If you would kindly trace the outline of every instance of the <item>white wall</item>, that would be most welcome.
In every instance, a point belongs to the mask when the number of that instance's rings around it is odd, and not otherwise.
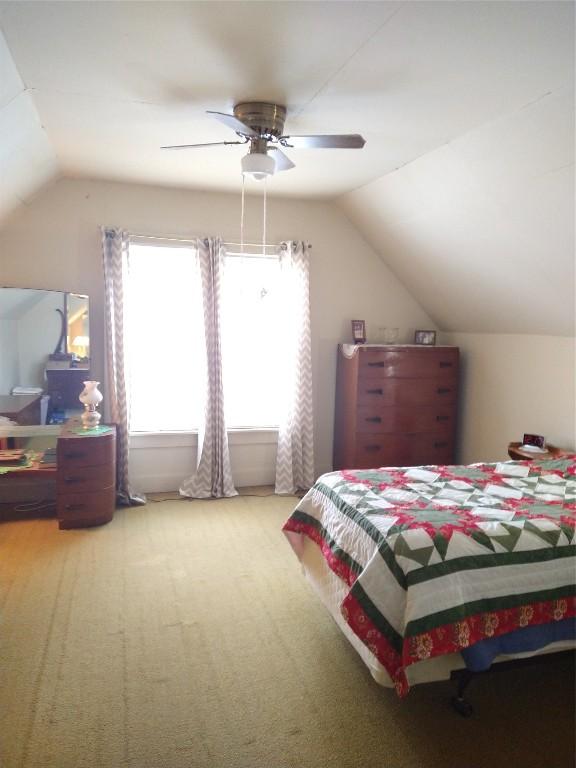
[[[524,433],[543,434],[551,445],[576,450],[576,423],[575,338],[511,334],[482,334],[454,333],[442,335],[442,342],[460,346],[462,369],[460,412],[459,461],[463,463],[507,459],[507,444],[512,441],[521,441]]]
[[[17,324],[13,317],[4,316],[0,318],[0,350],[2,350],[2,358],[0,361],[0,395],[5,395],[10,394],[12,388],[18,384],[18,366],[19,362],[18,355],[18,347]]]
[[[104,182],[60,180],[14,214],[0,231],[0,283],[22,287],[51,288],[89,294],[93,373],[103,382],[103,289],[99,225],[118,225],[136,233],[187,237],[212,234],[236,241],[239,235],[240,191],[235,195],[207,193]],[[370,337],[380,325],[400,328],[400,340],[411,340],[414,328],[435,326],[346,218],[330,203],[268,198],[268,240],[303,239],[312,243],[311,284],[311,305],[315,424],[315,461],[317,474],[331,469],[336,353],[337,342],[350,339],[350,319],[365,318]],[[232,461],[236,474],[251,483],[272,482],[274,445],[265,442],[255,446],[234,446]],[[142,475],[155,475],[158,490],[175,488],[175,473],[180,477],[185,446],[178,449],[180,458],[177,471],[165,452],[153,467],[135,454],[134,465]],[[258,241],[261,237],[261,199],[259,195],[247,197],[246,241]],[[193,468],[194,452],[190,449],[188,471]],[[175,385],[167,367],[167,388]],[[256,467],[262,467],[262,478],[257,477]]]

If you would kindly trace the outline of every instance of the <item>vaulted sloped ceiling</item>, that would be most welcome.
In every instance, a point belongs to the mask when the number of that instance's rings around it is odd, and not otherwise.
[[[31,95],[26,89],[0,30],[0,220],[14,210],[58,174],[58,166],[56,156],[49,139],[42,125]]]
[[[574,335],[575,308],[574,239],[574,112],[572,89],[551,87],[551,91],[530,104],[492,122],[339,199],[338,203],[442,330],[470,332]]]
[[[231,140],[235,134],[206,115],[206,110],[230,111],[239,100],[274,100],[288,107],[288,134],[360,132],[367,140],[364,150],[285,150],[297,166],[272,178],[267,191],[272,195],[333,199],[443,330],[572,335],[574,319],[574,3],[561,0],[488,2],[473,0],[298,2],[14,2],[0,2],[0,90],[0,218],[56,175],[239,192],[241,147],[215,147],[187,152],[162,152],[160,145]]]

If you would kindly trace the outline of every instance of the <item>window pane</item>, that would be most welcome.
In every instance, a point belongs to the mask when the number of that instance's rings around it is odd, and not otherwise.
[[[203,324],[200,280],[195,252],[192,248],[131,244],[126,283],[125,313],[126,358],[130,399],[130,431],[171,431],[198,429],[203,398],[204,376],[202,362],[204,358],[203,343]]]
[[[222,297],[222,344],[226,421],[228,427],[256,427],[279,426],[279,404],[282,400],[281,373],[282,352],[278,343],[280,322],[280,302],[279,291],[280,265],[277,259],[254,257],[226,257]]]

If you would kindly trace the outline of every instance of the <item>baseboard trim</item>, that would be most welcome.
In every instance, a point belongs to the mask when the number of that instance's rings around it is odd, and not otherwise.
[[[173,474],[149,474],[143,475],[135,474],[131,474],[130,479],[131,487],[144,493],[171,492],[177,491],[182,483],[186,478],[186,476]],[[267,486],[274,485],[275,481],[275,470],[271,469],[267,470],[261,467],[254,467],[245,469],[233,473],[233,480],[235,487],[240,488],[248,486]]]

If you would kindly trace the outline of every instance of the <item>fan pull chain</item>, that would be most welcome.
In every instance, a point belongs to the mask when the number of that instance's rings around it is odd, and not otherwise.
[[[241,203],[241,212],[240,235],[240,240],[241,252],[244,253],[244,226],[245,204],[245,176],[246,175],[242,174],[242,180]]]
[[[265,177],[264,180],[263,208],[263,224],[262,247],[262,253],[264,257],[266,254],[266,241],[267,219],[267,177]]]

